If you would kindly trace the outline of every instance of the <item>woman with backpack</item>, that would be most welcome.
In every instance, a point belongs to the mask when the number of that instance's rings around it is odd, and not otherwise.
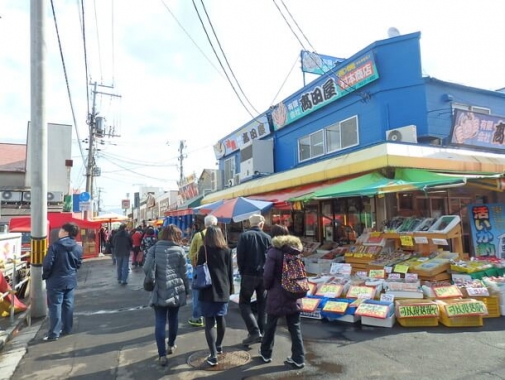
[[[303,248],[300,238],[290,235],[286,226],[274,225],[271,230],[272,238],[272,247],[268,250],[263,275],[265,288],[267,292],[266,308],[267,320],[264,334],[259,352],[259,354],[264,363],[268,363],[272,361],[272,357],[276,327],[279,317],[285,317],[292,343],[291,348],[291,356],[286,361],[290,364],[298,368],[304,368],[305,355],[301,329],[301,319],[300,315],[301,307],[299,300],[288,294],[281,284],[282,280],[283,260],[285,254],[300,255]]]

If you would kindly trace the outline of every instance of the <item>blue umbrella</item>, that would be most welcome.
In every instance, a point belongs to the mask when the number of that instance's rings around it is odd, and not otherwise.
[[[220,206],[226,201],[224,200],[220,200],[207,204],[201,205],[192,209],[193,210],[193,214],[197,214],[201,215],[204,214],[208,214]]]
[[[222,205],[214,209],[210,214],[216,216],[220,222],[229,223],[230,221],[239,222],[248,219],[250,215],[261,213],[268,210],[273,206],[273,202],[254,200],[242,197],[238,197],[230,200],[225,201]]]

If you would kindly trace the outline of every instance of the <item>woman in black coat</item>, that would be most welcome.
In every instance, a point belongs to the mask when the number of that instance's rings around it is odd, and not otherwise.
[[[204,242],[198,253],[197,266],[207,262],[212,282],[212,286],[208,288],[200,290],[199,299],[202,310],[202,314],[205,318],[205,334],[211,355],[207,359],[207,363],[212,366],[216,366],[218,363],[217,355],[222,353],[222,344],[226,328],[226,322],[224,317],[226,317],[230,295],[234,293],[233,284],[233,274],[231,250],[227,246],[225,239],[219,227],[215,226],[209,226],[206,231]],[[213,326],[217,325],[217,336]]]
[[[298,368],[303,368],[305,356],[301,330],[300,301],[295,299],[289,298],[281,286],[283,258],[285,252],[289,252],[293,254],[300,254],[303,248],[302,244],[299,238],[294,236],[288,235],[288,230],[282,226],[272,226],[272,232],[278,234],[272,240],[272,246],[268,251],[263,274],[265,288],[267,292],[266,310],[267,316],[267,322],[259,353],[263,361],[267,363],[272,361],[272,356],[274,344],[274,338],[277,324],[279,317],[285,316],[292,343],[291,350],[292,354],[286,361],[294,366]],[[274,232],[274,229],[279,229],[279,232]]]

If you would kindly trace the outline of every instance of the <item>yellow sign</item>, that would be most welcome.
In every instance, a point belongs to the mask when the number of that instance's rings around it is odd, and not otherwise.
[[[462,297],[462,293],[456,285],[451,285],[449,286],[444,286],[434,287],[433,290],[437,298],[447,298]]]
[[[338,301],[327,301],[324,307],[323,306],[323,311],[337,313],[345,313],[349,305],[349,303],[348,302]]]
[[[417,305],[413,304],[409,305],[398,306],[397,311],[398,317],[403,318],[409,318],[430,317],[434,317],[438,316],[439,312],[438,306],[435,304],[419,304]]]
[[[357,298],[366,299],[366,298],[370,299],[374,297],[375,293],[375,288],[366,286],[351,286],[348,291],[347,294],[347,298]]]
[[[370,270],[369,273],[369,278],[374,279],[384,279],[385,277],[385,270]]]
[[[402,273],[404,274],[408,272],[409,268],[409,266],[405,265],[401,265],[399,264],[394,267],[394,272],[398,273]]]
[[[408,235],[401,235],[400,238],[401,244],[402,246],[406,246],[413,247],[414,246],[414,242],[412,236]]]
[[[365,302],[361,303],[354,314],[358,315],[365,316],[376,318],[384,319],[387,317],[390,307],[387,305],[375,304],[369,303]]]
[[[468,302],[459,302],[454,304],[446,305],[445,308],[448,316],[451,317],[460,316],[483,315],[487,315],[487,310],[483,302],[478,302],[470,301]]]
[[[335,284],[323,284],[319,289],[316,294],[316,295],[331,298],[335,298],[340,296],[343,290],[343,285]]]

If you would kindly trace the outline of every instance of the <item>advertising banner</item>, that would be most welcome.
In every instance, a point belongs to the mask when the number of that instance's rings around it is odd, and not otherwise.
[[[451,144],[496,149],[503,151],[505,150],[505,116],[495,116],[457,109],[454,111],[452,132],[450,138]]]
[[[325,73],[333,68],[337,65],[346,59],[338,58],[330,56],[318,54],[313,52],[302,50],[301,53],[301,63],[302,71],[304,72],[321,75]]]
[[[274,130],[278,130],[295,121],[309,114],[346,95],[355,91],[373,81],[377,80],[379,76],[373,56],[370,52],[352,61],[334,72],[328,72],[322,76],[310,87],[306,91],[288,98],[274,107],[272,113],[272,118]]]
[[[476,257],[488,257],[505,258],[505,204],[473,204],[468,206],[470,211],[468,212],[471,231],[471,236],[474,253]]]

